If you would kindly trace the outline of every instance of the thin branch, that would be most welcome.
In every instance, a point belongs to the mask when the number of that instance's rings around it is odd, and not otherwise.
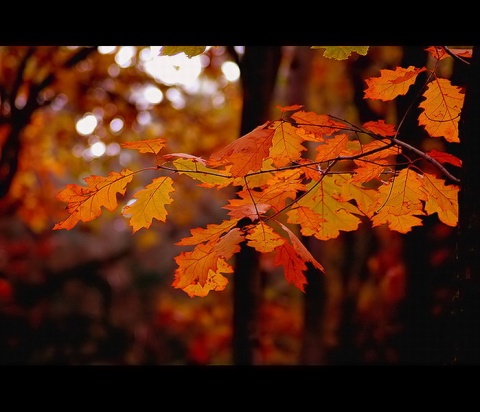
[[[452,52],[448,46],[442,46],[442,47],[445,51],[448,54],[455,59],[465,64],[470,65],[470,62],[467,61],[462,58],[454,53],[455,52]]]

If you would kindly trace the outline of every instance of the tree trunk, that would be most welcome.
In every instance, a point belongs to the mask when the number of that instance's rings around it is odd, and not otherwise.
[[[255,364],[255,350],[258,343],[257,335],[258,307],[261,294],[261,283],[259,267],[258,252],[242,243],[241,249],[236,258],[233,279],[234,284],[233,297],[234,301],[233,330],[233,364],[238,365],[250,365]],[[243,92],[243,103],[241,127],[241,137],[269,119],[272,99],[281,58],[281,46],[264,47],[260,46],[247,46],[240,62],[241,77]]]
[[[457,267],[454,281],[455,293],[452,301],[451,322],[452,354],[451,364],[480,364],[480,212],[480,192],[478,188],[480,180],[480,168],[478,140],[480,129],[480,47],[474,47],[471,62],[468,73],[464,103],[459,123],[459,135],[461,148],[462,168],[462,180],[459,195],[459,218],[456,259]]]

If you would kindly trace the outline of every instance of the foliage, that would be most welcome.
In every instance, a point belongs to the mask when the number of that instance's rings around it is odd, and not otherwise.
[[[400,140],[401,122],[397,128],[381,120],[357,125],[334,116],[305,111],[301,105],[279,107],[280,116],[257,127],[250,132],[210,154],[203,156],[167,151],[168,139],[161,137],[121,144],[124,148],[154,155],[157,164],[132,171],[127,168],[119,172],[110,172],[107,177],[93,175],[85,178],[86,186],[68,184],[58,195],[58,199],[67,203],[67,217],[52,228],[71,230],[79,221],[88,222],[100,216],[104,207],[111,212],[118,207],[117,194],[124,195],[135,174],[148,171],[160,173],[144,188],[136,191],[122,210],[134,233],[143,228],[148,229],[154,219],[165,223],[175,200],[176,176],[184,175],[196,181],[198,186],[217,191],[234,187],[238,196],[222,207],[228,211],[228,218],[201,228],[193,228],[189,237],[182,238],[177,245],[193,247],[191,251],[181,252],[175,259],[177,265],[172,286],[186,292],[190,297],[205,296],[212,290],[224,290],[228,280],[224,275],[233,272],[231,262],[243,242],[261,253],[274,255],[274,265],[283,268],[287,280],[303,292],[306,281],[305,272],[309,263],[322,272],[323,268],[300,241],[298,234],[324,240],[336,238],[342,232],[355,231],[362,222],[370,222],[373,227],[383,226],[400,233],[407,233],[415,226],[422,226],[422,218],[436,213],[441,222],[453,227],[457,225],[459,180],[446,167],[460,168],[461,160],[451,154],[436,150],[424,152]],[[452,58],[453,51],[446,48],[429,47],[428,51],[434,63],[433,68],[398,67],[394,70],[381,70],[380,76],[366,80],[365,99],[391,100],[406,93],[423,71],[428,73],[418,122],[430,136],[452,143],[458,143],[458,122],[464,96],[461,90],[436,73],[437,64],[444,58]],[[434,172],[422,167],[421,160],[436,168]],[[343,55],[329,51],[328,55],[341,59]],[[469,54],[462,49],[458,54],[467,59]],[[186,50],[190,56],[202,51]]]

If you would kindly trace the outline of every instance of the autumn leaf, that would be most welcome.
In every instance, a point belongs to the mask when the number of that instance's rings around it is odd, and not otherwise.
[[[433,175],[428,173],[424,173],[424,184],[423,189],[426,194],[425,209],[428,214],[437,213],[440,221],[449,226],[455,227],[458,222],[458,197],[459,187],[455,185],[446,185],[444,180],[440,179]]]
[[[87,177],[83,180],[87,183],[87,187],[82,186],[75,184],[67,184],[65,188],[56,195],[58,200],[68,203],[66,209],[69,217],[63,221],[54,225],[53,230],[65,229],[70,230],[80,221],[87,222],[92,220],[101,215],[103,206],[110,211],[114,210],[118,207],[117,197],[117,193],[124,195],[125,193],[127,184],[131,182],[134,173],[127,169],[119,172],[110,172],[107,177],[93,175]]]
[[[370,121],[366,122],[363,124],[363,128],[370,131],[379,136],[385,137],[394,136],[396,135],[395,125],[385,123],[385,121],[383,120],[380,120],[376,121]]]
[[[254,172],[260,170],[263,163],[264,159],[268,157],[272,142],[275,130],[267,127],[270,122],[265,122],[263,125],[259,126],[249,133],[237,139],[222,149],[212,154],[208,161],[209,166],[215,166],[223,164],[231,164],[232,166],[230,171],[233,177],[243,177],[250,172]]]
[[[244,199],[230,199],[228,205],[222,207],[229,210],[228,215],[232,217],[237,219],[248,218],[253,222],[255,220],[260,218],[260,216],[265,214],[271,207],[269,204],[260,204],[258,203],[254,204]]]
[[[315,267],[324,273],[324,268],[315,259],[291,230],[283,224],[279,222],[283,230],[287,231],[287,233],[292,244],[285,242],[276,248],[276,253],[274,263],[277,266],[283,266],[285,277],[288,283],[291,283],[304,293],[305,291],[304,285],[308,283],[304,272],[308,269],[305,262],[310,262]]]
[[[137,150],[141,153],[149,153],[158,154],[166,145],[166,140],[162,138],[158,138],[154,139],[142,140],[137,141],[127,142],[121,143],[121,147],[131,149]]]
[[[177,159],[172,162],[178,173],[186,175],[196,180],[200,181],[199,186],[209,188],[215,188],[218,190],[228,186],[234,181],[230,173],[205,166],[203,160],[205,159],[197,158],[190,158],[181,156],[183,157]],[[165,155],[164,158],[170,158],[174,155]]]
[[[191,58],[198,55],[202,54],[206,50],[206,46],[162,46],[159,55],[162,56],[172,56],[184,52],[187,57]]]
[[[379,188],[377,201],[372,205],[373,209],[372,226],[374,227],[383,224],[387,224],[390,229],[402,233],[406,233],[410,231],[413,226],[418,226],[422,224],[422,220],[416,216],[425,215],[422,201],[427,200],[427,195],[423,188],[423,181],[419,175],[412,169],[406,168],[401,170],[396,177]]]
[[[285,277],[288,283],[291,283],[304,293],[305,291],[304,285],[308,282],[304,273],[306,271],[307,267],[302,259],[298,255],[290,243],[285,243],[276,249],[276,253],[274,263],[277,266],[282,266],[284,271]]]
[[[443,164],[448,163],[452,165],[457,167],[461,167],[462,165],[462,160],[455,156],[449,153],[438,151],[434,149],[427,152],[425,154],[436,160],[440,163]]]
[[[347,134],[340,134],[332,138],[328,139],[323,143],[319,144],[316,148],[317,153],[314,161],[321,162],[329,160],[333,160],[346,151],[349,140]]]
[[[380,70],[381,76],[365,79],[367,87],[364,93],[364,98],[375,99],[386,101],[392,100],[401,95],[405,95],[408,91],[411,85],[415,83],[418,74],[426,70],[426,68],[417,68],[413,66],[409,66],[408,68],[396,67],[395,71],[386,69]]]
[[[200,284],[200,286],[204,286],[208,280],[209,271],[216,273],[219,268],[218,265],[218,260],[222,257],[214,251],[214,247],[212,243],[201,243],[196,245],[192,251],[183,252],[174,258],[178,266],[175,271],[174,275],[175,279],[172,285],[176,288],[183,289],[192,284]]]
[[[197,230],[190,241],[185,243],[191,244],[192,239],[199,240],[207,239],[206,243],[198,243],[191,252],[183,252],[174,259],[178,266],[175,271],[172,286],[183,290],[191,295],[199,292],[203,297],[210,290],[225,287],[226,283],[226,279],[219,274],[224,273],[231,273],[232,268],[226,261],[240,250],[239,243],[244,240],[244,236],[241,230],[235,227],[229,230],[224,236],[220,236],[226,228],[226,221],[219,225],[211,225],[202,231]],[[207,231],[213,232],[208,236]]]
[[[302,174],[301,170],[295,169],[279,171],[262,186],[255,191],[246,190],[244,189],[238,192],[239,197],[243,200],[244,204],[250,204],[253,198],[254,204],[267,204],[276,211],[283,209],[286,205],[288,199],[295,199],[298,192],[305,190],[305,185],[299,180]]]
[[[307,136],[304,132],[308,132],[313,135],[308,140],[317,141],[323,141],[325,136],[330,136],[337,132],[345,129],[345,124],[339,121],[332,119],[330,116],[317,114],[313,112],[299,111],[291,115],[292,118],[301,129],[296,133],[303,133],[303,138],[307,140]]]
[[[199,297],[203,297],[207,296],[210,291],[221,291],[225,289],[228,283],[228,279],[221,273],[232,273],[234,272],[232,267],[222,259],[218,259],[218,265],[219,269],[215,272],[213,270],[209,270],[205,284],[195,283],[190,284],[182,288],[183,291],[188,294],[189,298]],[[178,288],[178,284],[177,279],[179,279],[177,274],[172,284],[173,287]]]
[[[229,231],[236,226],[239,219],[232,219],[230,220],[225,220],[218,224],[208,224],[206,228],[195,228],[191,230],[191,236],[180,240],[180,241],[175,244],[184,246],[191,245],[195,245],[199,243],[210,242],[212,243],[217,241],[224,233]]]
[[[252,247],[258,251],[262,253],[267,253],[271,252],[278,246],[282,245],[284,241],[281,236],[274,232],[273,228],[263,222],[259,222],[249,229],[248,229],[246,237],[248,245]]]
[[[452,85],[448,79],[442,79],[438,78],[427,85],[427,89],[423,95],[424,99],[419,105],[423,110],[418,119],[420,125],[425,127],[425,129],[431,137],[444,137],[446,141],[455,143],[459,142],[458,131],[458,124],[465,95],[460,92],[460,88]]]
[[[282,167],[287,165],[300,159],[302,155],[302,152],[306,150],[306,147],[302,145],[303,139],[297,132],[297,128],[286,122],[274,122],[272,125],[275,131],[272,141],[272,145],[269,152],[269,156],[272,158],[273,164],[277,167]]]
[[[364,56],[368,53],[369,46],[313,46],[310,48],[314,49],[325,48],[325,52],[323,54],[324,57],[337,60],[346,60],[353,53],[357,53]]]
[[[170,193],[174,192],[173,181],[170,177],[160,177],[155,179],[143,189],[134,194],[133,198],[137,199],[133,204],[125,206],[123,211],[123,215],[127,216],[131,215],[130,222],[134,233],[143,228],[150,228],[153,219],[165,222],[168,213],[165,206],[172,203],[173,199],[170,197]]]
[[[353,204],[342,198],[342,187],[330,176],[324,176],[321,181],[307,185],[308,193],[295,203],[298,205],[287,212],[287,222],[300,225],[302,234],[309,236],[313,235],[320,240],[326,240],[338,237],[341,231],[352,231],[357,229],[360,222],[358,215],[364,214]]]

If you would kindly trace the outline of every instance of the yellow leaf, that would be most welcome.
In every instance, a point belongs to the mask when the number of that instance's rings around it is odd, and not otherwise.
[[[356,206],[342,198],[342,187],[330,176],[324,176],[321,181],[316,183],[317,187],[312,183],[306,187],[312,190],[299,200],[296,208],[292,208],[287,214],[288,218],[286,222],[301,225],[301,233],[307,236],[312,235],[321,240],[325,240],[335,238],[340,234],[340,231],[352,231],[357,229],[360,222],[358,215],[364,215]]]
[[[123,212],[124,216],[131,215],[130,222],[134,233],[142,228],[149,228],[154,218],[165,223],[168,212],[164,206],[173,202],[170,193],[174,192],[173,181],[170,177],[160,177],[155,179],[143,189],[135,193],[132,197],[137,199],[133,204],[125,207]]]
[[[184,159],[177,159],[172,162],[173,164],[180,174],[184,174],[203,183],[198,186],[220,189],[228,186],[232,183],[233,179],[227,172],[210,168],[195,160],[183,158]]]
[[[418,120],[420,125],[424,126],[429,135],[433,137],[444,137],[447,142],[459,143],[458,130],[458,124],[465,95],[460,92],[460,88],[456,86],[452,86],[448,79],[437,79],[427,84],[427,89],[423,95],[425,98],[419,105],[420,108],[424,109],[420,115]]]
[[[281,236],[274,232],[273,228],[267,225],[263,222],[259,222],[249,229],[246,237],[248,240],[247,244],[262,253],[268,253],[274,250],[278,246],[282,245],[284,241]]]
[[[53,230],[65,229],[70,230],[80,221],[87,222],[92,220],[99,216],[102,212],[102,206],[112,211],[118,206],[117,197],[117,193],[124,195],[127,184],[131,182],[133,175],[132,171],[126,169],[121,172],[112,172],[106,177],[92,175],[84,179],[87,184],[87,188],[76,184],[67,184],[65,188],[56,195],[57,199],[68,203],[66,210],[69,215],[68,219],[54,225]]]
[[[275,129],[275,133],[272,140],[272,145],[269,154],[273,161],[273,164],[278,167],[282,167],[287,165],[292,162],[294,162],[301,158],[302,152],[307,149],[301,144],[304,139],[297,132],[297,128],[286,122],[274,122],[275,125],[280,124]]]

